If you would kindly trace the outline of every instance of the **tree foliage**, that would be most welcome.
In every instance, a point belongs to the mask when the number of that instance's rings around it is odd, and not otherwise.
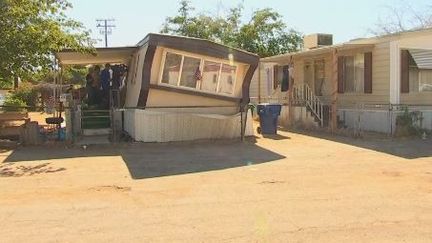
[[[48,83],[53,83],[56,75],[61,75],[62,84],[84,85],[85,83],[85,77],[87,74],[88,70],[85,66],[79,65],[67,65],[69,66],[64,66],[61,73],[60,74],[48,69],[41,70],[33,74],[31,78],[31,81],[37,83],[41,82]]]
[[[288,29],[280,14],[271,8],[260,9],[254,12],[248,22],[244,23],[241,21],[243,12],[243,6],[239,5],[230,9],[222,16],[214,16],[203,14],[194,14],[194,9],[188,0],[181,0],[178,16],[168,17],[166,20],[161,31],[164,33],[207,39],[233,47],[243,49],[257,54],[264,57],[280,54],[288,52],[297,51],[302,46],[302,35],[293,29]]]
[[[13,77],[19,76],[25,79],[38,70],[49,67],[52,63],[52,52],[67,48],[79,51],[89,51],[92,44],[88,31],[84,29],[82,24],[71,19],[65,15],[65,11],[71,7],[71,4],[65,0],[0,0],[0,80],[13,80]]]
[[[35,86],[30,83],[26,82],[25,82],[20,85],[18,89],[14,90],[9,96],[12,100],[16,101],[19,100],[23,102],[26,106],[30,106],[33,107],[37,105],[38,97],[38,92],[35,88]]]

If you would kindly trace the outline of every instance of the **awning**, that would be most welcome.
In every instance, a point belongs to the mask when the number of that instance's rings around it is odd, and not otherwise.
[[[419,69],[432,69],[432,50],[409,50],[410,53],[417,65]]]
[[[111,48],[96,48],[96,51],[94,55],[81,53],[75,51],[69,50],[64,50],[54,54],[61,65],[78,65],[99,64],[103,64],[107,63],[114,64],[127,64],[131,58],[133,54],[137,49],[137,47],[115,47]]]

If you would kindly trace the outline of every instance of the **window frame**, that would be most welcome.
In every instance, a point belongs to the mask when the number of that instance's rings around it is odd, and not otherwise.
[[[413,58],[409,61],[411,61],[414,63],[409,62],[408,69],[409,72],[414,69],[417,74],[417,80],[412,80],[410,75],[409,77],[409,81],[410,87],[409,93],[420,93],[418,94],[427,93],[432,93],[432,91],[422,90],[421,91],[421,86],[422,76],[424,75],[423,71],[427,71],[431,69],[420,69]],[[411,83],[416,81],[417,89],[411,89]]]
[[[311,63],[311,64],[313,67],[313,91],[315,94],[315,95],[319,97],[324,96],[323,93],[323,89],[325,86],[326,81],[328,80],[326,71],[327,65],[326,58],[324,57],[320,58],[315,58]],[[319,94],[316,92],[318,87],[316,87],[319,79],[318,78],[318,73],[317,68],[318,66],[323,68],[322,72],[323,76],[322,77],[322,81],[320,89],[320,94]]]
[[[162,53],[162,58],[159,72],[158,85],[162,86],[171,87],[197,92],[212,94],[231,97],[235,97],[235,91],[237,84],[238,75],[240,65],[237,63],[232,63],[226,60],[208,57],[203,57],[198,55],[176,50],[170,49],[165,47]],[[183,71],[183,65],[185,57],[194,58],[200,60],[200,65],[199,67],[202,75],[204,71],[204,62],[207,61],[211,62],[220,63],[220,67],[218,76],[216,92],[207,91],[201,89],[202,84],[202,80],[197,80],[196,87],[194,88],[184,86],[180,86],[181,79]],[[177,85],[172,85],[167,83],[163,83],[163,73],[165,66],[166,58],[168,53],[179,55],[182,57]],[[235,72],[232,92],[230,94],[221,92],[219,92],[221,78],[221,74],[222,70],[224,64],[235,67]]]
[[[432,92],[431,90],[421,90],[421,84],[425,84],[420,82],[422,81],[423,78],[424,72],[425,71],[432,71],[432,70],[428,69],[419,69],[417,66],[418,77],[418,81],[417,86],[418,84],[418,90],[415,92],[422,93],[431,94]]]
[[[356,62],[356,57],[357,55],[361,55],[363,58],[363,76],[364,78],[365,72],[365,63],[364,59],[365,55],[366,52],[356,52],[358,53],[354,53],[347,55],[342,55],[345,57],[344,60],[344,67],[343,72],[344,72],[343,76],[344,86],[343,84],[344,89],[343,90],[343,94],[350,95],[354,95],[365,94],[365,79],[363,78],[363,82],[361,85],[362,89],[359,91],[347,91],[347,87],[346,82],[347,82],[346,71],[346,57],[353,57],[354,74],[353,74],[355,79],[356,75],[356,71],[357,69]],[[355,83],[353,85],[355,88]]]
[[[220,80],[222,71],[223,63],[218,61],[215,61],[207,59],[203,59],[202,62],[201,71],[202,69],[202,76],[204,72],[204,66],[206,61],[220,64],[217,80],[216,91],[214,92],[203,90],[202,89],[202,80],[200,80],[200,86],[199,90],[203,92],[215,94],[219,94],[218,89],[219,91],[220,84]],[[236,68],[236,80],[237,78],[237,66]],[[234,89],[233,92],[232,94],[234,94]],[[235,86],[234,87],[235,89]],[[226,93],[225,94],[226,96]]]
[[[138,70],[140,59],[140,53],[137,53],[136,59],[134,63],[132,64],[134,65],[133,70],[133,76],[131,82],[132,84],[136,84],[136,80],[138,72]]]

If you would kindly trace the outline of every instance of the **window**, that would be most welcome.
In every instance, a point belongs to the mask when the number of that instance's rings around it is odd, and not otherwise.
[[[197,82],[199,80],[201,80],[201,75],[200,66],[201,60],[199,59],[188,57],[184,57],[184,58],[181,77],[180,82],[180,86],[182,86],[192,88],[196,88]]]
[[[162,79],[162,83],[164,83],[172,85],[177,85],[179,77],[181,64],[182,60],[182,56],[177,54],[167,53],[166,56],[165,63],[163,71]]]
[[[409,64],[409,90],[412,92],[419,92],[420,90],[419,85],[420,81],[419,76],[420,76],[420,72],[414,60],[410,59]]]
[[[234,89],[235,78],[236,72],[236,67],[231,65],[223,64],[222,67],[220,80],[219,85],[219,92],[223,93],[232,94]]]
[[[310,61],[306,61],[304,64],[304,82],[311,88],[312,88],[314,84],[313,83],[314,72],[313,71],[313,67]]]
[[[322,90],[325,80],[325,61],[323,60],[315,60],[314,63],[314,81],[315,81],[314,85],[315,89],[315,93],[317,96],[321,96],[323,95]]]
[[[138,68],[140,56],[138,53],[138,56],[137,56],[134,68],[134,74],[132,79],[132,83],[134,84],[136,83],[136,79],[138,71]]]
[[[273,89],[275,90],[280,86],[281,82],[281,81],[283,78],[283,70],[281,66],[276,65],[275,67],[274,65],[274,72],[273,85]]]
[[[353,56],[345,56],[344,59],[344,91],[350,93],[360,93],[364,92],[364,79],[365,75],[364,68],[364,54],[360,53]]]
[[[274,73],[273,86],[274,90],[278,89],[280,87],[281,92],[285,92],[288,91],[289,87],[290,65],[286,65],[282,66],[276,65],[273,67]],[[291,73],[292,71],[294,69],[291,69]]]
[[[408,60],[409,84],[409,92],[432,92],[432,51],[426,50],[409,50],[409,54],[407,56]]]
[[[420,70],[419,75],[419,91],[422,92],[431,92],[432,90],[432,70]]]
[[[219,75],[221,67],[221,63],[218,63],[209,61],[205,61],[204,64],[202,79],[201,90],[213,92],[216,92],[219,79]]]
[[[206,92],[219,93],[233,95],[237,72],[237,67],[234,65],[225,64],[220,62],[211,61],[193,57],[167,52],[165,58],[164,66],[162,68],[162,73],[160,82],[164,84],[175,86],[197,89]]]

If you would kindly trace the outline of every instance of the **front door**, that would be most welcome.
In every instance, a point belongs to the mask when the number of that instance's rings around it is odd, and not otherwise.
[[[304,63],[304,80],[305,84],[307,84],[312,90],[314,86],[314,71],[312,63],[308,61]]]
[[[325,61],[323,60],[315,60],[314,63],[314,88],[313,88],[315,95],[320,96],[324,95],[323,94],[323,88],[325,80]]]

